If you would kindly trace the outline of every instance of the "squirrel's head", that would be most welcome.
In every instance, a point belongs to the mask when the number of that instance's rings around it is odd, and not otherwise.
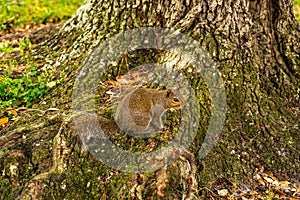
[[[179,92],[169,89],[167,89],[166,92],[167,101],[166,104],[167,108],[182,109],[185,105],[185,101],[183,97]]]

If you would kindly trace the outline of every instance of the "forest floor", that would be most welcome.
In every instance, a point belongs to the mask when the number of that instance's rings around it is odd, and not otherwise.
[[[38,44],[50,38],[56,33],[57,33],[62,26],[64,24],[60,23],[49,23],[45,24],[41,24],[33,26],[34,25],[30,25],[23,28],[19,28],[9,31],[0,33],[0,41],[1,43],[5,43],[9,46],[14,48],[19,46],[20,43],[23,37],[27,36],[32,44]]]
[[[51,74],[42,72],[37,69],[44,65],[42,59],[38,60],[33,58],[30,53],[37,45],[48,39],[58,32],[65,21],[69,19],[83,2],[83,0],[67,0],[63,1],[57,0],[38,0],[34,1],[30,0],[15,1],[9,0],[0,1],[0,95],[1,99],[0,104],[0,131],[10,125],[17,117],[19,112],[35,107],[50,90],[53,85],[50,80]]]

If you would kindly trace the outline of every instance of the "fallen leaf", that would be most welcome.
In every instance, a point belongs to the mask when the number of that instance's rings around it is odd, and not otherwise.
[[[9,118],[7,117],[2,117],[4,118],[0,118],[0,126],[1,126],[5,124],[9,121]]]
[[[279,183],[276,179],[272,184],[276,186],[279,186]]]
[[[260,184],[264,186],[265,186],[265,181],[262,179],[260,179],[257,180],[259,183]]]
[[[47,87],[52,88],[56,85],[56,81],[52,81],[48,83],[47,82]]]
[[[25,65],[21,65],[17,66],[13,69],[13,72],[21,72],[25,70],[30,68],[31,66],[26,64]]]
[[[9,154],[9,156],[14,157],[18,157],[25,158],[25,157],[24,153],[20,152],[13,152]]]
[[[285,193],[278,189],[274,188],[272,190],[276,193],[277,193],[283,196],[285,195]]]
[[[113,95],[117,94],[111,91],[107,91],[106,94]]]
[[[273,183],[274,182],[273,179],[267,177],[263,177],[264,179],[265,180],[269,183]]]
[[[285,187],[289,185],[291,183],[287,181],[281,181],[279,182],[280,186],[285,186]]]
[[[7,111],[14,115],[14,117],[17,117],[18,115],[17,111],[13,109],[11,110],[9,110]]]
[[[269,174],[267,175],[275,181],[277,180],[275,176],[273,174]]]
[[[233,186],[233,190],[237,189],[237,184],[235,183],[233,183],[232,188]]]
[[[116,85],[116,81],[112,80],[106,80],[105,82],[109,85],[115,86]]]
[[[259,174],[258,174],[256,174],[254,178],[257,180],[262,178],[261,177]]]
[[[218,195],[223,196],[227,196],[228,192],[228,190],[226,189],[221,189],[223,190],[218,190]]]
[[[158,196],[164,197],[162,196],[164,196],[164,192],[162,191],[166,188],[166,184],[164,183],[160,184],[157,188],[157,192]]]

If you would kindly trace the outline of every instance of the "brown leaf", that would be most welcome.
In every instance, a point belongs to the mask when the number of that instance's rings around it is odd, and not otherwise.
[[[278,189],[274,188],[272,190],[276,193],[281,194],[279,195],[284,196],[285,194],[285,193]]]
[[[32,67],[33,66],[31,66],[27,64],[23,65],[19,65],[13,68],[13,72],[21,72]]]
[[[259,183],[260,184],[264,186],[265,186],[265,181],[262,179],[260,179],[257,180]]]
[[[269,174],[267,175],[275,181],[277,180],[275,176],[273,174]]]
[[[25,157],[24,153],[20,152],[13,152],[9,154],[9,156],[14,157],[18,157],[25,158]]]
[[[14,115],[14,117],[17,117],[18,115],[17,111],[15,109],[9,110],[7,111]]]
[[[158,196],[164,197],[162,196],[164,196],[164,192],[163,191],[166,187],[166,183],[163,183],[159,185],[158,184],[157,191]]]
[[[34,104],[33,103],[32,108],[37,108],[38,106],[38,104]]]
[[[285,186],[285,187],[289,185],[291,183],[287,181],[281,181],[279,182],[280,186]]]

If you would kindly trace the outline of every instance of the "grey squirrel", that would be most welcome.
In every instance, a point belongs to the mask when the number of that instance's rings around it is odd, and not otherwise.
[[[134,135],[140,135],[158,131],[159,129],[163,128],[162,115],[168,110],[172,108],[175,109],[182,109],[185,104],[185,100],[181,94],[174,90],[168,89],[162,90],[146,88],[137,88],[125,96],[120,102],[116,110],[114,119],[117,124],[121,130],[130,133]]]
[[[76,127],[80,137],[81,143],[81,148],[84,152],[93,143],[92,139],[97,140],[98,137],[103,138],[106,136],[111,137],[122,132],[128,133],[130,135],[143,137],[149,135],[149,133],[154,133],[163,128],[163,122],[162,118],[164,113],[171,108],[176,109],[182,109],[186,103],[182,95],[177,91],[169,89],[162,90],[146,88],[138,88],[123,96],[119,103],[115,113],[114,120],[112,120],[94,115],[82,115],[76,117]],[[102,132],[97,129],[101,128]]]

